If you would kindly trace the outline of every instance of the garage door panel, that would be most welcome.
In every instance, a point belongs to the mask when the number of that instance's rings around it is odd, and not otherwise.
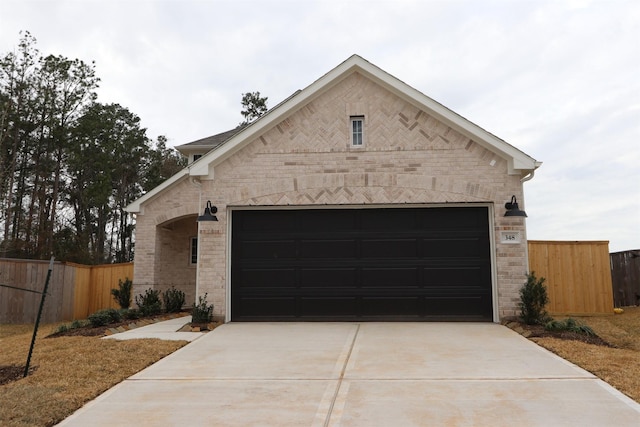
[[[414,238],[396,239],[389,238],[385,239],[361,239],[361,258],[384,258],[388,259],[401,258],[417,258],[418,254],[418,239]]]
[[[296,240],[266,240],[246,240],[242,242],[237,251],[236,255],[246,260],[273,259],[293,259],[297,257]]]
[[[429,258],[477,258],[485,255],[485,244],[487,243],[476,237],[471,238],[435,239],[426,239],[423,243],[423,256]]]
[[[481,265],[476,266],[454,267],[454,266],[442,268],[443,267],[427,267],[423,268],[422,280],[422,284],[427,287],[447,288],[454,287],[474,285],[488,290],[485,285],[486,281],[490,281],[490,272],[485,266]]]
[[[325,239],[322,240],[300,240],[299,245],[299,258],[303,259],[308,258],[314,259],[331,258],[356,258],[357,242],[353,240]]]
[[[377,210],[371,210],[365,215],[361,215],[361,230],[369,232],[374,231],[381,231],[386,233],[405,232],[408,230],[415,230],[419,228],[419,219],[414,211],[406,209],[381,209]]]
[[[237,279],[243,281],[243,288],[247,289],[252,288],[295,288],[296,284],[296,271],[292,268],[254,268],[252,269],[242,269],[239,273],[239,278]]]
[[[234,228],[247,232],[262,232],[265,230],[271,230],[272,232],[279,233],[294,231],[297,229],[296,218],[297,218],[296,211],[276,210],[261,210],[258,214],[250,216],[247,220],[241,216],[234,216]]]
[[[232,211],[232,253],[231,278],[232,320],[475,320],[492,321],[491,269],[488,214],[487,207],[441,208],[274,210],[263,216],[263,211]]]
[[[486,310],[491,309],[491,304],[490,299],[480,295],[472,296],[459,296],[452,295],[450,296],[443,296],[428,298],[424,298],[424,310],[426,316],[434,316],[451,318],[456,317],[463,319],[468,316],[469,317],[486,318]]]
[[[425,229],[440,230],[449,230],[457,232],[482,228],[486,222],[487,217],[486,208],[478,207],[471,207],[467,208],[442,208],[449,209],[445,212],[440,209],[436,209],[426,210],[420,213],[421,228]]]
[[[410,289],[418,287],[419,270],[417,267],[401,268],[365,268],[361,269],[361,278],[362,288],[376,288],[391,289],[396,292],[399,288]]]
[[[340,320],[348,320],[348,318],[356,319],[357,307],[357,297],[353,296],[346,296],[344,297],[300,297],[299,308],[306,316],[317,318],[340,318]]]
[[[407,316],[419,319],[420,308],[421,302],[421,298],[416,296],[408,296],[406,297],[363,297],[361,303],[361,310],[362,316],[371,318],[380,317],[388,317],[408,320]]]
[[[345,289],[356,288],[358,270],[354,268],[300,268],[300,277],[299,284],[300,288],[340,288]]]
[[[345,209],[343,210],[317,209],[319,210],[307,210],[305,215],[297,215],[297,231],[312,230],[318,233],[332,233],[355,230],[357,219],[357,211]]]

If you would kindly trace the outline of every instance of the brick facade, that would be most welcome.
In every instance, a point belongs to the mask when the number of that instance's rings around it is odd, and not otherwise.
[[[361,74],[353,73],[323,92],[213,168],[209,177],[195,180],[186,177],[144,204],[144,208],[137,216],[135,272],[135,291],[151,285],[162,287],[174,285],[187,289],[195,297],[196,269],[188,266],[188,238],[197,231],[195,219],[209,199],[218,209],[218,222],[200,222],[199,240],[200,244],[197,294],[207,293],[217,316],[225,316],[227,304],[229,232],[228,220],[233,208],[251,206],[330,206],[355,205],[398,206],[485,203],[493,217],[494,281],[497,288],[494,298],[499,318],[516,314],[519,287],[524,283],[527,270],[526,235],[524,218],[504,218],[504,204],[515,194],[523,209],[523,189],[520,175],[509,175],[506,160]],[[364,116],[364,147],[350,147],[349,120],[354,115]],[[520,232],[520,243],[504,244],[499,240],[503,230]]]

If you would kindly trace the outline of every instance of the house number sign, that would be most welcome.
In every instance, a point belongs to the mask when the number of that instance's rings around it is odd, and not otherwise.
[[[501,234],[501,243],[510,244],[516,244],[521,242],[520,232],[516,231],[502,231]]]

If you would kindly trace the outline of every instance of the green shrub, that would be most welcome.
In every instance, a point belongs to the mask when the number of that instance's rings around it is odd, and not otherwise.
[[[122,315],[124,319],[130,320],[134,320],[138,319],[142,316],[140,310],[132,308],[125,310],[122,311]]]
[[[104,326],[113,323],[122,322],[122,317],[119,311],[112,308],[100,310],[88,316],[88,319],[91,325],[94,327]]]
[[[183,291],[179,290],[172,286],[172,287],[163,293],[162,297],[164,302],[165,310],[167,313],[171,313],[180,312],[185,302],[185,294]]]
[[[135,301],[142,316],[153,316],[162,313],[162,304],[160,298],[160,291],[149,288],[145,292],[144,294],[141,294],[135,297]]]
[[[545,324],[545,329],[549,331],[567,331],[589,336],[596,336],[595,332],[588,326],[583,324],[572,318],[568,318],[562,321],[556,320],[550,321]]]
[[[130,307],[131,303],[132,281],[127,277],[124,282],[120,280],[118,284],[119,289],[111,289],[111,293],[116,301],[122,309],[127,309]]]
[[[550,320],[545,308],[549,301],[546,289],[544,285],[545,278],[536,278],[535,273],[531,272],[527,277],[527,281],[520,291],[520,300],[519,307],[521,311],[520,319],[528,325],[539,324],[544,324]]]
[[[199,296],[197,305],[194,303],[191,313],[192,317],[192,323],[207,323],[211,322],[213,313],[213,304],[208,305],[207,300],[207,293],[205,293],[204,296]]]
[[[76,329],[84,327],[89,325],[91,323],[87,320],[75,320],[70,324],[69,329]]]
[[[81,328],[87,326],[91,324],[89,320],[75,320],[69,324],[64,324],[60,325],[55,329],[54,333],[62,333],[75,329]]]
[[[69,325],[65,324],[61,324],[63,325],[59,325],[54,331],[54,335],[56,333],[62,333],[66,332],[70,329]]]

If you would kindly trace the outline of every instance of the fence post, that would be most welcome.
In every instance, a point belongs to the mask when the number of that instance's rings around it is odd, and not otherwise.
[[[47,292],[49,283],[53,268],[54,260],[53,255],[50,260],[49,266],[43,291],[34,329],[26,364],[23,377],[27,377],[28,373],[32,354],[35,343],[37,332],[40,321],[45,299]]]

